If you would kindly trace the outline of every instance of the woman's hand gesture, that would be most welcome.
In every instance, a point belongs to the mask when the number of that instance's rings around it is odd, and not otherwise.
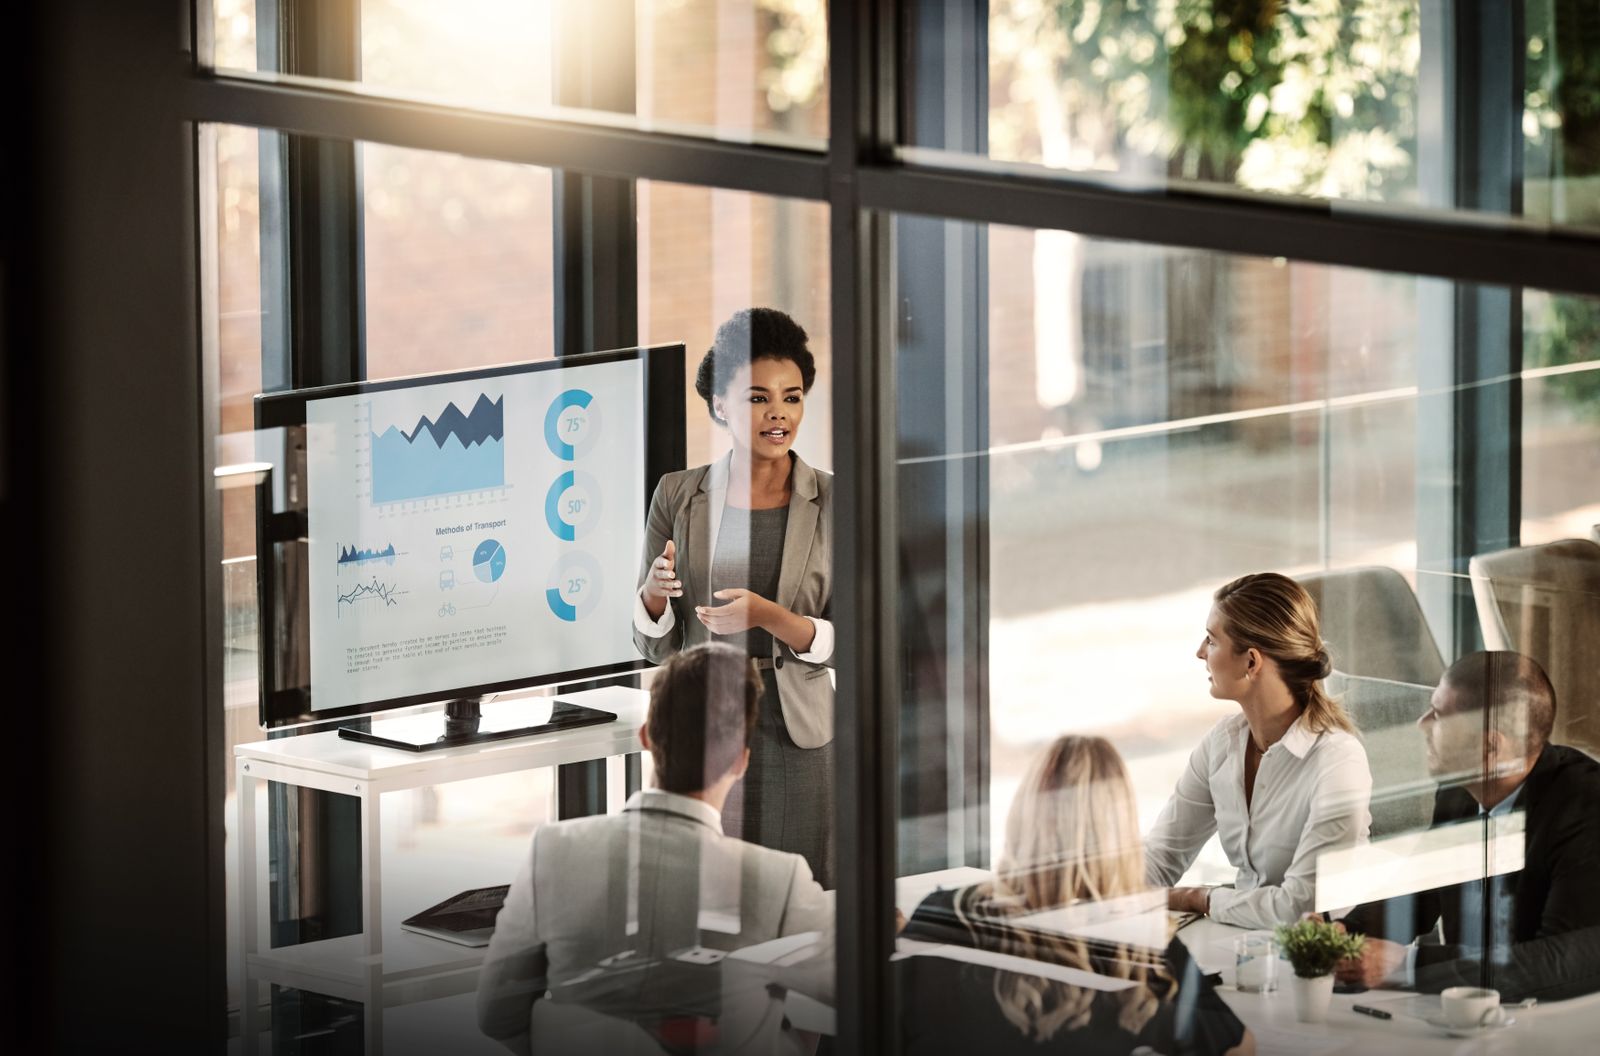
[[[718,606],[696,606],[696,615],[713,634],[724,635],[739,633],[754,627],[769,629],[770,613],[776,607],[774,603],[747,589],[733,588],[715,592],[713,597],[728,603]]]
[[[661,554],[653,561],[644,585],[645,600],[675,598],[683,595],[683,583],[678,579],[675,567],[675,545],[674,540],[668,539]]]

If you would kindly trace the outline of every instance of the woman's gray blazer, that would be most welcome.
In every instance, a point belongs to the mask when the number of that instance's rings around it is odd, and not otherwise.
[[[676,542],[676,564],[684,595],[670,600],[675,623],[666,635],[654,638],[634,629],[635,646],[647,659],[659,663],[680,650],[715,638],[694,614],[694,606],[724,604],[710,597],[710,566],[725,505],[731,457],[725,457],[715,463],[665,475],[658,484],[649,509],[643,559],[638,582],[641,588],[652,564],[670,538]],[[798,615],[828,619],[831,605],[831,474],[815,470],[795,454],[778,591],[774,601]],[[819,665],[801,660],[787,645],[773,638],[773,660],[783,718],[795,745],[809,749],[826,745],[833,737],[834,690],[829,671],[831,660]]]

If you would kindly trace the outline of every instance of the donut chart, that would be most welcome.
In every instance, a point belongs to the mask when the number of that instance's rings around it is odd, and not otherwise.
[[[582,538],[598,525],[602,511],[600,497],[601,491],[598,481],[586,472],[569,470],[557,477],[547,492],[545,504],[546,523],[556,538],[569,542]]]
[[[576,622],[593,612],[600,604],[603,588],[602,572],[598,561],[591,555],[581,551],[573,551],[560,558],[552,568],[547,579],[546,598],[552,613],[563,622]]]
[[[569,389],[557,396],[548,407],[544,422],[544,433],[547,446],[556,457],[565,461],[573,461],[592,450],[598,442],[601,434],[601,415],[599,406],[590,392],[583,389]]]

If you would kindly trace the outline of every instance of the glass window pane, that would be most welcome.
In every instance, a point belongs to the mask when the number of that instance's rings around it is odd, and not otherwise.
[[[363,210],[366,354],[369,377],[380,378],[553,357],[554,353],[552,176],[551,170],[364,143],[360,148]]]
[[[552,5],[546,0],[510,4],[499,0],[469,0],[444,6],[423,0],[358,0],[362,82],[378,88],[444,98],[472,105],[505,110],[536,110],[552,104]]]
[[[257,0],[214,0],[212,8],[214,20],[214,58],[218,68],[253,70],[257,69]]]
[[[259,626],[255,552],[255,489],[252,397],[262,389],[261,243],[262,231],[260,160],[263,134],[252,128],[209,125],[201,141],[214,147],[214,182],[203,199],[215,201],[216,212],[204,225],[217,270],[208,294],[213,300],[216,329],[207,336],[206,352],[217,379],[219,426],[216,453],[221,518],[220,535],[223,623],[224,750],[230,757],[234,745],[260,736],[255,721]],[[226,790],[230,861],[236,844],[233,829],[233,768],[228,764]],[[236,1008],[240,993],[234,959],[229,959],[229,1004]],[[230,908],[237,904],[237,879],[229,870],[226,899]],[[229,930],[232,937],[237,915],[229,913]]]
[[[1561,766],[1598,780],[1593,637],[1600,620],[1600,544],[1588,539],[1600,486],[1593,462],[1591,301],[1285,261],[904,216],[894,218],[897,397],[901,657],[897,906],[910,918],[893,965],[903,1050],[928,1053],[994,1047],[1172,1051],[1176,1039],[1220,1054],[1248,1028],[1271,1037],[1292,998],[1289,966],[1234,944],[1324,910],[1368,935],[1379,958],[1440,927],[1447,950],[1419,954],[1415,979],[1423,989],[1446,977],[1528,994],[1535,933],[1497,903],[1539,851],[1540,827],[1577,822],[1558,805],[1516,814],[1515,788],[1534,790]],[[1562,954],[1588,965],[1600,933],[1576,920],[1563,927]],[[1277,1002],[1236,989],[1273,979]],[[1500,803],[1511,813],[1463,826]],[[1447,888],[1450,908],[1424,894]]]
[[[1417,209],[1466,209],[1591,229],[1598,226],[1595,81],[1600,42],[1583,3],[1563,1],[1486,5],[1430,5],[1408,0],[1282,4],[1228,0],[1155,3],[995,0],[981,25],[935,0],[911,5],[907,145],[970,154],[1145,189],[1207,186]],[[987,83],[974,83],[963,71],[987,68]]]
[[[639,331],[642,344],[685,342],[688,350],[686,387],[689,461],[694,464],[719,458],[729,450],[728,434],[709,420],[705,404],[694,391],[694,372],[720,324],[739,309],[752,306],[774,307],[792,316],[806,331],[817,369],[815,386],[808,398],[805,425],[794,445],[801,456],[820,468],[832,469],[832,389],[827,213],[823,204],[641,180],[637,192],[639,232]],[[685,261],[701,262],[701,267],[685,268]]]
[[[381,472],[365,421],[357,424],[340,495],[358,497],[330,521],[324,441],[342,418],[257,428],[257,396],[365,367],[368,381],[552,357],[555,268],[551,171],[440,154],[209,127],[216,208],[202,231],[217,274],[204,293],[216,330],[207,346],[220,398],[228,750],[227,857],[230,999],[245,1033],[320,1037],[374,1050],[487,1051],[498,1019],[480,1019],[471,974],[484,952],[416,930],[415,916],[453,896],[530,883],[534,840],[552,871],[537,880],[565,913],[544,919],[554,987],[639,1032],[661,1029],[658,1004],[629,1009],[610,1002],[612,977],[585,991],[572,977],[621,965],[625,984],[645,962],[727,1030],[831,1029],[833,900],[831,679],[824,631],[832,601],[824,555],[831,545],[826,207],[656,183],[625,189],[619,227],[638,222],[638,271],[606,299],[638,299],[639,328],[649,342],[690,344],[687,382],[725,319],[751,307],[788,312],[804,328],[817,385],[770,401],[783,427],[752,430],[761,401],[724,385],[714,398],[752,409],[724,416],[744,430],[716,427],[694,395],[689,474],[756,441],[796,448],[787,502],[756,506],[749,459],[733,459],[718,548],[705,552],[705,536],[682,537],[685,574],[703,555],[709,575],[698,602],[724,608],[708,591],[745,586],[790,615],[782,627],[719,630],[729,676],[677,688],[671,707],[688,716],[674,733],[653,735],[660,761],[637,758],[646,695],[631,687],[600,687],[618,718],[586,729],[601,744],[596,759],[571,758],[574,730],[561,733],[561,751],[509,765],[510,754],[544,751],[549,739],[499,740],[483,751],[419,755],[357,745],[324,723],[262,725],[262,700],[278,698],[260,672],[299,671],[326,641],[298,628],[301,601],[351,620],[358,600],[410,606],[405,640],[378,616],[368,637],[390,658],[425,637],[440,669],[493,628],[512,584],[538,603],[516,611],[517,634],[543,636],[561,615],[547,596],[547,571],[565,557],[600,550],[604,540],[554,530],[544,472],[585,474],[584,451],[555,452],[535,430],[536,515],[502,496],[453,492],[444,502],[376,503],[363,498],[364,457]],[[646,518],[640,492],[637,517],[610,534],[626,541],[627,556],[596,564],[599,582],[632,605]],[[640,647],[630,619],[593,630],[665,665],[711,632],[688,603],[676,610],[696,634]],[[747,343],[724,338],[724,357],[755,356],[748,369],[798,369],[800,354],[753,331]],[[476,561],[448,531],[461,524],[500,540],[503,565]],[[300,572],[333,524],[365,534],[329,553],[325,577]],[[808,533],[792,590],[786,578],[789,522]],[[442,646],[434,615],[479,633],[468,645]],[[589,462],[599,496],[627,467]],[[664,832],[634,822],[665,804],[677,813]],[[487,527],[476,519],[496,501],[519,514]],[[381,719],[443,723],[438,707]],[[377,715],[342,719],[358,732],[382,734]],[[601,417],[603,436],[635,436],[626,421]],[[343,777],[331,789],[315,761],[333,758]],[[573,1051],[556,1023],[540,1049]],[[575,952],[554,932],[567,925],[589,945]],[[319,166],[320,179],[283,179],[293,166]],[[285,262],[284,216],[297,224],[287,268]],[[526,704],[509,691],[480,708]],[[642,931],[610,912],[627,903]],[[657,851],[694,849],[664,865]],[[350,333],[362,355],[338,355]],[[642,676],[647,688],[665,680],[658,667]]]
[[[1524,545],[1588,536],[1600,543],[1600,499],[1594,482],[1600,479],[1600,310],[1592,300],[1528,292],[1522,301],[1527,368],[1522,385],[1523,474],[1521,535]]]
[[[642,121],[715,129],[719,136],[736,138],[756,132],[785,134],[815,144],[827,139],[827,3],[823,0],[636,0],[636,43],[638,59],[638,113]]]
[[[257,18],[277,18],[282,5],[259,5],[251,0],[219,0],[214,9],[217,68],[357,81],[371,89],[398,97],[528,115],[620,122],[662,131],[821,150],[827,138],[827,5],[825,0],[598,0],[583,5],[479,0],[443,5],[424,0],[350,0],[304,7],[294,23],[274,24],[261,34]]]

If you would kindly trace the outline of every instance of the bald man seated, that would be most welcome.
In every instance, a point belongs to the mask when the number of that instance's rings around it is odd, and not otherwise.
[[[1336,975],[1349,986],[1402,986],[1433,993],[1456,984],[1499,988],[1505,1000],[1566,998],[1600,990],[1600,764],[1576,749],[1549,743],[1557,702],[1547,675],[1535,661],[1514,651],[1474,652],[1447,669],[1419,723],[1426,738],[1429,770],[1440,782],[1432,825],[1435,829],[1522,812],[1525,858],[1520,870],[1358,906],[1343,919],[1347,929],[1369,937],[1361,956],[1342,963]],[[1442,927],[1442,943],[1418,942]]]

